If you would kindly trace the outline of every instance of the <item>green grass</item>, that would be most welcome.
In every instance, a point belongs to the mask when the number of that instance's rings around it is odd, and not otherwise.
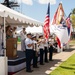
[[[75,75],[75,54],[73,55],[69,58],[69,59],[64,62],[58,67],[53,71],[52,71],[50,75]]]

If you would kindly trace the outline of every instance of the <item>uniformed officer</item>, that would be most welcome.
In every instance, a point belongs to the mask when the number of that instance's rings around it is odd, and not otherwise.
[[[34,70],[31,70],[31,61],[33,58],[33,40],[32,42],[31,37],[32,37],[30,32],[29,34],[28,32],[27,37],[25,41],[26,51],[26,72],[32,72]]]
[[[39,38],[39,43],[40,55],[40,65],[44,65],[43,61],[44,53],[44,42],[43,35],[40,35]]]
[[[23,29],[20,33],[21,39],[21,50],[24,51],[25,51],[25,43],[24,42],[26,38],[26,32],[24,27]]]
[[[57,49],[58,45],[57,47],[58,44],[55,38],[54,44],[55,48],[54,47],[54,52],[58,52],[58,47]]]
[[[48,50],[48,42],[49,41],[45,40],[44,48],[45,56],[45,62],[48,63],[48,56],[47,58]]]
[[[37,41],[36,36],[33,36],[33,43],[34,45],[33,50],[34,48],[33,55],[33,68],[39,68],[37,64],[38,60],[38,52],[37,48],[38,44]]]
[[[54,40],[52,37],[52,35],[49,39],[49,61],[52,61],[53,52],[54,50],[53,46]]]

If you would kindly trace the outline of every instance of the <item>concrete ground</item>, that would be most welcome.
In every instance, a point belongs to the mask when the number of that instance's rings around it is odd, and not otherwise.
[[[65,51],[60,53],[55,54],[53,57],[53,60],[55,61],[50,61],[49,63],[45,63],[45,65],[41,66],[40,64],[38,69],[35,69],[33,68],[34,71],[31,73],[27,73],[25,69],[13,75],[47,75],[51,73],[56,67],[57,69],[57,65],[58,66],[63,62],[69,58],[69,57],[75,53],[75,46],[72,46],[71,49]]]

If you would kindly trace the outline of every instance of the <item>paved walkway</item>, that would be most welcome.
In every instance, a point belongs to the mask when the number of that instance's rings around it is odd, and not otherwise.
[[[49,63],[45,63],[45,65],[41,66],[39,65],[40,68],[38,69],[34,69],[33,68],[34,72],[30,73],[27,73],[25,70],[25,69],[13,75],[45,75],[49,74],[58,66],[64,61],[68,59],[69,57],[75,53],[75,48],[74,50],[75,46],[74,46],[70,48],[73,48],[69,50],[67,50],[65,51],[57,54],[53,56],[54,61],[50,61]]]

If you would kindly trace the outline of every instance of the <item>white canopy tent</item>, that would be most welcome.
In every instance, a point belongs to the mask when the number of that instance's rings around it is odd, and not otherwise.
[[[36,20],[22,14],[7,7],[1,4],[0,5],[0,25],[3,25],[4,27],[4,46],[5,44],[5,39],[6,41],[5,36],[5,32],[6,34],[5,29],[6,25],[19,26],[26,26],[24,27],[31,26],[40,26],[44,25],[40,22]],[[5,48],[6,48],[6,47],[5,46]]]
[[[26,32],[37,33],[43,33],[43,29],[42,26],[36,27],[37,26],[30,27],[29,25],[26,29]]]
[[[23,26],[27,27],[28,25],[31,26],[40,26],[44,25],[40,22],[36,20],[22,14],[18,12],[4,6],[5,5],[0,4],[0,26],[3,25],[4,29],[4,41],[5,55],[5,61],[4,59],[5,63],[4,61],[5,65],[5,73],[4,71],[5,75],[9,75],[7,73],[7,66],[6,62],[7,64],[6,53],[6,29],[5,31],[6,27],[5,29],[6,25],[19,26]]]
[[[1,26],[3,22],[2,17],[6,17],[6,25],[9,25],[7,24],[12,25],[25,25],[28,26],[26,25],[35,26],[33,25],[38,26],[43,25],[41,22],[31,18],[20,13],[9,8],[1,4],[0,5],[0,24]]]

